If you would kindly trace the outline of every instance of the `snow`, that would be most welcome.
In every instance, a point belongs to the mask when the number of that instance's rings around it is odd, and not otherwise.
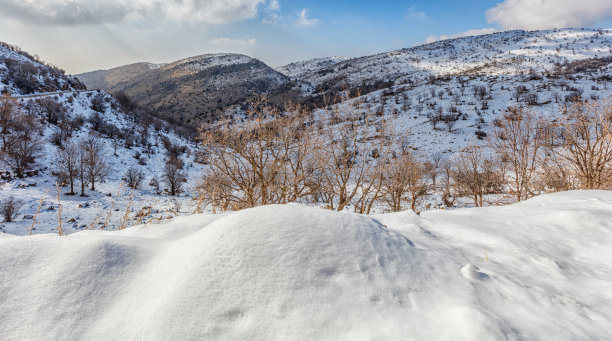
[[[113,229],[119,226],[128,207],[130,224],[155,219],[164,219],[179,214],[192,213],[197,203],[193,198],[197,194],[195,189],[202,176],[204,166],[194,161],[195,154],[181,155],[185,165],[184,170],[187,174],[188,182],[183,185],[184,193],[179,196],[158,195],[149,183],[155,176],[165,188],[162,178],[163,168],[167,159],[166,151],[160,140],[163,135],[174,143],[187,147],[191,152],[197,148],[196,143],[182,138],[164,128],[158,132],[151,126],[149,142],[153,145],[149,151],[138,144],[128,148],[121,142],[114,154],[112,138],[99,134],[105,146],[106,163],[111,167],[111,172],[105,181],[96,185],[96,191],[86,190],[87,197],[66,194],[70,190],[67,186],[60,189],[60,200],[62,208],[63,231],[68,234],[87,228],[92,223],[94,228],[100,228],[109,217],[106,228]],[[33,223],[33,219],[24,219],[25,216],[35,216],[42,198],[43,204],[34,224],[33,233],[47,233],[53,231],[58,227],[57,177],[52,175],[57,167],[55,159],[58,148],[50,142],[55,126],[49,124],[44,127],[44,148],[41,156],[34,168],[41,171],[38,175],[22,180],[0,181],[0,199],[12,197],[25,203],[15,222],[8,223],[4,222],[0,223],[0,232],[21,235],[28,235]],[[40,97],[49,97],[66,106],[71,116],[81,116],[87,121],[95,112],[90,108],[91,98],[97,91],[83,92],[76,91],[71,94],[65,93],[56,93],[17,97],[23,105]],[[106,124],[113,124],[122,130],[134,127],[133,118],[118,109],[112,109],[108,104],[105,112],[99,113]],[[141,170],[145,176],[141,189],[130,191],[124,183],[125,172],[131,167]],[[80,129],[72,133],[76,142],[81,138],[95,134],[89,122]],[[151,207],[151,214],[143,218],[136,217],[136,212],[146,207]],[[145,162],[143,166],[135,157],[138,153]],[[77,193],[80,189],[78,180],[74,187]],[[7,171],[4,166],[0,164],[0,171]],[[111,95],[101,92],[106,98]],[[139,134],[139,128],[135,134]]]
[[[557,119],[566,104],[564,98],[575,90],[583,91],[582,99],[606,98],[612,95],[609,79],[612,69],[610,64],[599,69],[566,74],[556,69],[570,62],[592,58],[603,58],[612,55],[612,30],[602,30],[569,28],[537,31],[513,30],[478,36],[462,37],[369,56],[344,60],[318,59],[290,64],[276,69],[297,80],[295,89],[305,96],[318,94],[323,86],[337,86],[339,90],[351,88],[364,90],[364,86],[388,81],[383,88],[343,102],[340,106],[355,105],[356,109],[366,112],[385,112],[384,119],[393,124],[397,132],[410,131],[409,141],[417,156],[429,160],[433,154],[443,154],[445,159],[471,144],[486,145],[486,141],[477,139],[475,132],[491,135],[494,118],[499,118],[509,106],[526,107],[550,121]],[[441,123],[434,129],[429,118],[440,108],[448,115],[452,106],[463,115],[450,132]],[[518,85],[526,86],[529,92],[537,95],[537,105],[529,105],[523,100],[519,101],[513,96]],[[484,86],[488,93],[481,99],[473,93],[473,86]]]
[[[517,339],[542,340],[610,339],[612,335],[612,265],[609,260],[612,255],[612,191],[574,191],[541,196],[512,206],[430,211],[418,216],[411,212],[367,216],[329,211],[295,204],[266,206],[218,215],[203,214],[177,218],[157,225],[136,226],[120,231],[82,231],[63,237],[52,234],[21,237],[0,235],[0,332],[4,340],[146,339],[357,340],[463,339],[478,340]]]

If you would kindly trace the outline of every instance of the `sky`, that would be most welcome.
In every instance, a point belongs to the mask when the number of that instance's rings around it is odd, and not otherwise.
[[[272,67],[296,61],[328,56],[342,56],[355,57],[393,50],[457,36],[481,34],[510,29],[542,29],[572,27],[612,28],[612,0],[469,0],[410,1],[288,0],[0,0],[0,41],[15,45],[73,74],[143,61],[161,63],[201,54],[224,52],[242,53],[260,59]]]

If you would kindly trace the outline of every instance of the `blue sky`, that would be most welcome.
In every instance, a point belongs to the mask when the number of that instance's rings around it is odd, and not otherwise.
[[[72,73],[117,66],[139,61],[166,62],[194,55],[213,52],[239,52],[258,58],[273,66],[321,56],[359,56],[397,49],[457,35],[485,33],[507,29],[541,29],[557,27],[595,27],[612,28],[612,0],[523,0],[419,1],[344,1],[226,0],[42,0],[33,1],[13,0],[0,0],[0,41],[15,44]]]

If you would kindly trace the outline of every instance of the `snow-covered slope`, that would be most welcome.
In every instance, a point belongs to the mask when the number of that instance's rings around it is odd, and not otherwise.
[[[30,237],[0,235],[0,330],[3,340],[149,339],[268,340],[517,340],[603,340],[612,338],[612,268],[610,263],[612,236],[612,192],[582,191],[542,196],[513,206],[429,212],[420,217],[408,212],[370,217],[292,205],[267,206],[221,215],[196,215],[153,226],[136,226],[123,231],[84,231],[64,237],[41,235]]]
[[[612,30],[572,29],[557,29],[553,30],[529,31],[515,30],[439,41],[432,43],[374,55],[351,59],[334,64],[327,68],[314,70],[305,74],[300,78],[317,86],[329,81],[340,82],[345,86],[358,86],[369,83],[390,81],[396,84],[420,82],[431,76],[467,76],[516,75],[532,73],[543,74],[553,71],[566,63],[592,58],[604,58],[612,55]]]
[[[292,78],[302,78],[305,74],[310,73],[317,72],[323,69],[328,68],[340,62],[350,59],[349,57],[334,56],[336,57],[330,57],[316,58],[304,61],[295,62],[274,68],[279,72]]]
[[[22,51],[17,47],[4,43],[0,42],[0,94],[7,93],[13,95],[20,95],[56,91],[63,91],[84,90],[85,86],[77,79],[73,77],[65,75],[64,71],[56,67],[46,64],[29,54]]]
[[[91,109],[91,101],[99,92],[77,92],[70,94],[62,94],[19,99],[19,104],[35,107],[36,100],[47,98],[51,99],[67,108],[69,118],[83,120],[84,125],[72,132],[71,141],[78,141],[89,136],[98,136],[104,147],[104,158],[110,170],[104,182],[96,185],[96,191],[86,190],[87,196],[67,195],[68,187],[60,188],[60,199],[64,232],[69,234],[87,228],[101,228],[114,229],[119,226],[128,207],[130,224],[140,220],[144,222],[159,218],[166,218],[193,211],[195,203],[192,197],[203,170],[204,166],[194,162],[196,146],[194,142],[178,136],[166,125],[159,121],[152,121],[144,128],[139,121],[148,119],[128,114],[118,107],[114,98],[102,92],[107,105],[103,112],[99,113]],[[42,151],[32,168],[39,173],[24,179],[0,180],[0,200],[12,197],[24,203],[15,222],[0,224],[0,233],[27,235],[32,226],[34,234],[55,231],[58,226],[58,202],[56,186],[58,165],[55,157],[60,148],[53,143],[53,134],[59,130],[56,125],[46,123],[43,129]],[[181,155],[188,181],[183,187],[184,192],[177,197],[157,193],[156,187],[149,184],[153,178],[157,179],[162,190],[166,187],[161,176],[168,157],[162,139],[166,139],[176,145],[186,147],[187,152]],[[130,167],[143,172],[142,188],[132,191],[125,184],[125,174]],[[93,126],[92,117],[98,115],[103,125],[97,132]],[[35,223],[32,218],[40,206],[40,210]],[[142,218],[135,215],[141,211],[148,213]],[[7,171],[4,166],[0,163],[0,171]],[[74,191],[79,192],[78,180]],[[108,136],[109,131],[115,136]]]
[[[166,64],[156,64],[144,62],[141,62],[118,67],[107,70],[99,70],[78,74],[77,77],[86,84],[89,89],[103,89],[110,92],[113,92],[113,87],[117,85],[152,69],[158,68]]]
[[[168,118],[191,124],[197,128],[200,124],[216,121],[227,107],[241,103],[255,94],[264,94],[277,88],[290,79],[256,59],[244,55],[224,53],[226,54],[206,54],[187,58],[163,65],[156,65],[140,63],[140,72],[134,72],[120,76],[106,77],[102,89],[111,93],[124,92],[142,105],[154,109]],[[83,78],[88,86],[99,84],[89,73]],[[111,76],[121,70],[131,66],[126,66],[107,71],[98,71]]]
[[[15,213],[14,222],[0,222],[0,232],[20,235],[53,231],[59,226],[59,216],[62,217],[64,233],[70,233],[86,228],[117,228],[127,212],[131,224],[166,218],[179,214],[193,211],[195,203],[192,198],[204,167],[194,161],[196,144],[191,140],[176,133],[177,127],[151,116],[150,112],[136,107],[124,108],[119,100],[104,92],[82,90],[72,77],[65,76],[62,72],[37,60],[16,48],[0,44],[0,83],[11,96],[0,99],[14,104],[13,120],[17,121],[32,114],[34,123],[26,128],[37,132],[33,134],[40,143],[28,145],[33,150],[40,149],[39,153],[33,153],[33,163],[28,165],[26,178],[20,179],[15,176],[13,163],[7,163],[3,150],[0,154],[0,201],[4,202],[11,197],[24,205]],[[56,158],[61,147],[70,141],[79,142],[90,136],[98,136],[103,147],[103,157],[109,168],[108,176],[92,190],[86,189],[86,197],[67,195],[69,187],[60,187],[59,200],[55,184],[66,180],[58,177],[60,166]],[[150,180],[157,179],[161,192],[166,187],[161,176],[169,156],[165,146],[170,144],[186,151],[180,155],[188,181],[183,187],[183,194],[174,197],[159,192]],[[144,174],[141,188],[130,191],[125,183],[126,171],[131,168]],[[41,86],[36,88],[34,94],[20,95],[25,92],[18,86],[22,75],[20,67],[31,73],[26,78]],[[93,109],[96,99],[102,108]],[[74,192],[79,192],[79,184],[76,180]],[[137,216],[141,212],[146,214]]]
[[[450,155],[473,143],[485,144],[483,138],[491,134],[493,121],[501,116],[509,106],[526,107],[550,121],[557,119],[566,104],[575,97],[584,100],[602,99],[612,95],[612,30],[572,29],[538,31],[508,31],[485,35],[446,40],[391,52],[347,60],[303,75],[298,79],[301,93],[309,89],[313,97],[323,91],[330,98],[343,98],[341,105],[366,113],[378,112],[400,132],[410,131],[410,144],[420,157],[428,158],[439,153]],[[440,122],[434,127],[432,117],[448,117],[452,127]]]

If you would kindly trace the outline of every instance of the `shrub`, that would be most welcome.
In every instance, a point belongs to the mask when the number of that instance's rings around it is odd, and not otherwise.
[[[142,171],[132,167],[130,167],[127,171],[125,175],[125,179],[126,183],[129,188],[138,189],[141,187],[142,182],[144,178],[144,174]]]
[[[19,200],[14,199],[13,197],[10,197],[1,201],[0,202],[0,214],[4,218],[5,222],[10,222],[14,221],[17,217],[22,206],[23,206],[23,202]]]

